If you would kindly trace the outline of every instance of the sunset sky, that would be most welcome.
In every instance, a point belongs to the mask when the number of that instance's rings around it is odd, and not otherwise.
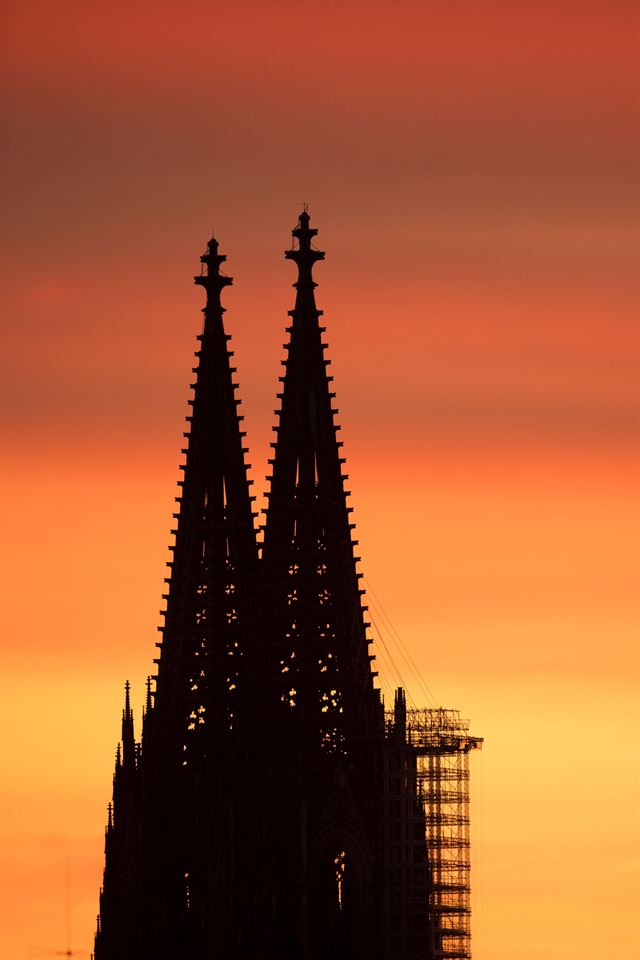
[[[213,228],[235,281],[225,296],[256,488],[263,490],[294,270],[282,255],[305,201],[327,260],[317,268],[365,577],[439,704],[459,707],[486,744],[473,761],[474,960],[636,960],[640,946],[637,924],[638,827],[639,444],[638,229],[640,2],[515,0],[142,2],[8,1],[0,60],[5,118],[2,296],[3,377],[2,768],[0,775],[0,958],[22,960],[39,949],[66,950],[65,863],[70,863],[73,947],[89,957],[103,860],[103,835],[125,681],[131,679],[138,709],[153,657],[202,292],[191,281]],[[390,630],[380,667],[385,690],[403,679],[417,704],[425,700]]]

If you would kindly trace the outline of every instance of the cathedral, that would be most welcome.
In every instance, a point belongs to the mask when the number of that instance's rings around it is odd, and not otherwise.
[[[220,294],[233,280],[220,270],[225,260],[213,238],[201,259],[204,270],[194,279],[207,295],[185,441],[156,670],[148,682],[140,735],[136,737],[128,683],[105,837],[105,863],[94,952],[95,960],[434,960],[470,957],[468,755],[481,744],[455,710],[408,708],[402,687],[387,709],[376,683],[342,448],[320,310],[316,306],[313,266],[322,259],[306,209],[293,232],[293,247],[284,254],[296,266],[295,301],[290,317],[262,542],[257,537],[242,421]]]

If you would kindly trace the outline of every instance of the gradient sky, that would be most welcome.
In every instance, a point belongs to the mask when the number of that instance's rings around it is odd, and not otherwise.
[[[151,667],[201,294],[191,281],[213,227],[236,283],[225,295],[256,486],[262,489],[294,270],[282,257],[304,200],[328,257],[316,270],[327,327],[365,577],[439,703],[460,708],[487,746],[474,760],[474,960],[632,960],[640,947],[633,925],[638,865],[637,664],[638,608],[638,123],[640,4],[632,2],[433,0],[409,2],[40,2],[5,3],[1,64],[5,118],[2,313],[4,349],[2,696],[3,765],[0,780],[0,956],[22,960],[33,946],[66,950],[64,874],[70,862],[74,947],[89,956],[103,859],[103,833],[125,677],[132,679],[138,705]],[[416,703],[425,700],[391,632],[382,631],[396,666],[379,650],[385,689],[401,675]],[[377,624],[385,617],[370,598]]]

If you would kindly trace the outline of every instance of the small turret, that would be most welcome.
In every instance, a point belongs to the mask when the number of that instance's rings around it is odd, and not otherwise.
[[[148,717],[151,713],[153,708],[152,699],[152,680],[150,676],[146,679],[146,691],[145,704],[143,714],[144,718]]]
[[[130,769],[135,768],[135,749],[134,722],[130,699],[130,682],[127,680],[125,684],[125,703],[122,715],[122,764],[125,769]]]
[[[406,734],[406,721],[407,717],[406,698],[405,690],[401,687],[398,687],[395,692],[394,705],[394,719],[393,728],[395,733],[400,734],[404,738]]]

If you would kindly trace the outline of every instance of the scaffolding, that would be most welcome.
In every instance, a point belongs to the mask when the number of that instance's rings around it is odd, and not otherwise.
[[[469,721],[461,719],[458,709],[407,709],[407,740],[415,750],[417,761],[416,771],[418,792],[423,809],[430,866],[429,895],[429,911],[434,935],[434,957],[438,960],[469,960],[471,956],[470,906],[469,753],[482,747],[483,739],[469,735]]]

